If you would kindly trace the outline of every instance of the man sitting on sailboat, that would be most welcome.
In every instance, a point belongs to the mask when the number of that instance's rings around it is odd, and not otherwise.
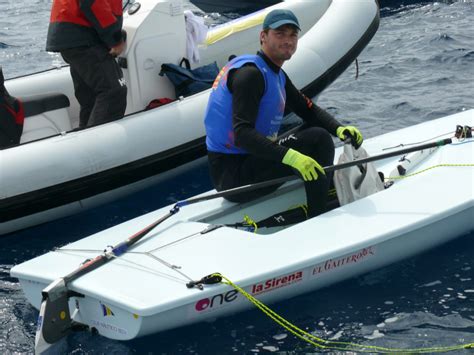
[[[308,207],[302,209],[295,219],[285,222],[294,223],[325,212],[331,173],[326,174],[322,167],[332,165],[334,158],[334,146],[331,135],[336,136],[343,140],[348,136],[353,137],[355,146],[361,146],[363,138],[358,129],[352,126],[343,126],[331,115],[316,105],[296,88],[281,67],[296,52],[300,26],[297,18],[290,10],[272,10],[265,18],[260,36],[261,50],[255,55],[245,55],[234,58],[222,70],[214,83],[205,118],[208,155],[211,176],[214,187],[219,191],[291,175],[296,173],[304,180]],[[277,140],[277,138],[286,107],[290,109],[305,120],[309,127]],[[256,192],[231,196],[227,199],[236,202],[244,202],[266,194],[278,187],[273,186]]]

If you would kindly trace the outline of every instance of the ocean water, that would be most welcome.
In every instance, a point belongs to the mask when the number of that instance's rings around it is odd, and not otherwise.
[[[474,107],[474,1],[402,2],[382,0],[382,18],[378,32],[359,58],[359,78],[355,80],[355,65],[351,67],[318,98],[318,103],[347,124],[358,125],[366,138]],[[451,242],[413,258],[327,288],[272,305],[274,309],[302,328],[328,339],[399,348],[430,346],[445,346],[474,341],[474,231]],[[27,302],[17,281],[9,276],[10,267],[57,247],[175,201],[183,199],[210,188],[206,166],[200,166],[188,175],[138,193],[126,199],[80,214],[0,238],[0,354],[27,354],[33,352],[37,313]],[[279,354],[316,354],[318,350],[298,340],[269,320],[256,309],[238,315],[126,342],[118,342],[81,332],[68,337],[56,347],[55,352],[63,354],[249,354],[273,352]],[[44,47],[51,0],[0,0],[0,62],[7,78],[42,70],[61,63],[58,55],[44,52]],[[450,181],[443,188],[449,188]]]

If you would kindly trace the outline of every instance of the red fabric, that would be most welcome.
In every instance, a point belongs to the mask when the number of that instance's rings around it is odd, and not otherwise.
[[[24,123],[25,116],[24,114],[24,110],[22,102],[18,99],[17,100],[19,109],[18,110],[15,114],[15,120],[16,124],[21,125],[25,124]]]
[[[77,24],[88,27],[92,27],[91,23],[89,22],[81,11],[79,7],[78,1],[62,0],[54,0],[51,11],[50,22],[65,22]]]
[[[25,117],[24,115],[24,111],[22,103],[18,100],[17,99],[19,109],[17,111],[9,106],[5,104],[4,103],[4,107],[11,113],[12,117],[14,117],[16,125],[21,125],[21,127],[24,123],[24,119]]]
[[[175,101],[175,100],[168,98],[158,98],[160,99],[155,99],[153,100],[147,105],[145,110],[148,110],[156,108],[169,103]]]
[[[50,22],[66,22],[80,25],[88,27],[93,27],[89,20],[88,20],[79,6],[79,0],[54,0],[51,12]],[[122,0],[95,0],[91,6],[91,10],[102,28],[105,28],[113,24],[117,21],[116,16],[122,16]]]
[[[122,16],[122,1],[110,0],[95,0],[91,7],[92,10],[95,16],[102,28],[105,28],[113,24],[117,21],[115,16]]]

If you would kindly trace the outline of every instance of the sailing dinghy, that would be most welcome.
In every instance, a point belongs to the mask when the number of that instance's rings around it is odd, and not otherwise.
[[[238,291],[221,283],[210,285],[194,281],[218,272],[264,303],[279,301],[332,284],[404,259],[463,235],[474,230],[474,141],[472,137],[474,110],[469,110],[368,139],[362,145],[374,161],[375,168],[395,183],[383,190],[298,224],[277,228],[261,228],[254,232],[228,226],[240,221],[246,215],[259,220],[306,201],[301,180],[288,181],[270,195],[244,204],[234,204],[222,198],[227,192],[209,192],[147,214],[55,250],[11,268],[11,276],[18,278],[28,300],[36,309],[46,305],[41,313],[40,322],[47,343],[51,344],[70,330],[73,322],[109,338],[126,340],[249,309],[253,305]],[[360,160],[346,166],[360,165]],[[249,190],[254,187],[250,185],[240,189]],[[337,148],[336,159],[343,149]],[[334,165],[331,170],[341,169]]]
[[[158,76],[163,63],[178,64],[187,53],[185,9],[181,0],[141,0],[130,7],[124,14],[124,27],[127,32],[127,50],[118,60],[123,70],[128,89],[126,117],[118,121],[78,130],[79,105],[74,95],[68,66],[8,80],[4,83],[11,94],[23,100],[26,116],[21,144],[0,151],[0,235],[70,215],[107,202],[182,173],[203,161],[206,152],[203,120],[209,94],[207,90],[185,97],[176,97],[175,89],[167,77]],[[376,0],[338,0],[304,1],[288,0],[268,7],[235,20],[211,28],[208,32],[206,42],[197,46],[201,62],[190,65],[193,69],[215,62],[221,69],[232,55],[255,53],[259,48],[258,35],[266,13],[276,8],[291,9],[299,19],[302,28],[298,51],[285,68],[295,85],[309,97],[313,98],[328,86],[354,61],[376,32],[379,21],[379,10]],[[148,104],[156,98],[179,99],[171,103],[145,111]]]

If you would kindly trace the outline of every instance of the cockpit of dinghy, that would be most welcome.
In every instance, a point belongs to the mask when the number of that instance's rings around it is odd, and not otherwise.
[[[281,212],[291,210],[305,204],[306,199],[304,187],[303,183],[299,180],[289,182],[275,191],[269,194],[246,203],[237,204],[227,203],[221,208],[215,209],[203,215],[199,216],[198,222],[206,223],[212,225],[223,225],[236,228],[254,233],[263,235],[272,234],[290,226],[291,225],[282,225],[276,224],[270,228],[255,228],[251,222],[264,220],[271,216],[277,215]]]

